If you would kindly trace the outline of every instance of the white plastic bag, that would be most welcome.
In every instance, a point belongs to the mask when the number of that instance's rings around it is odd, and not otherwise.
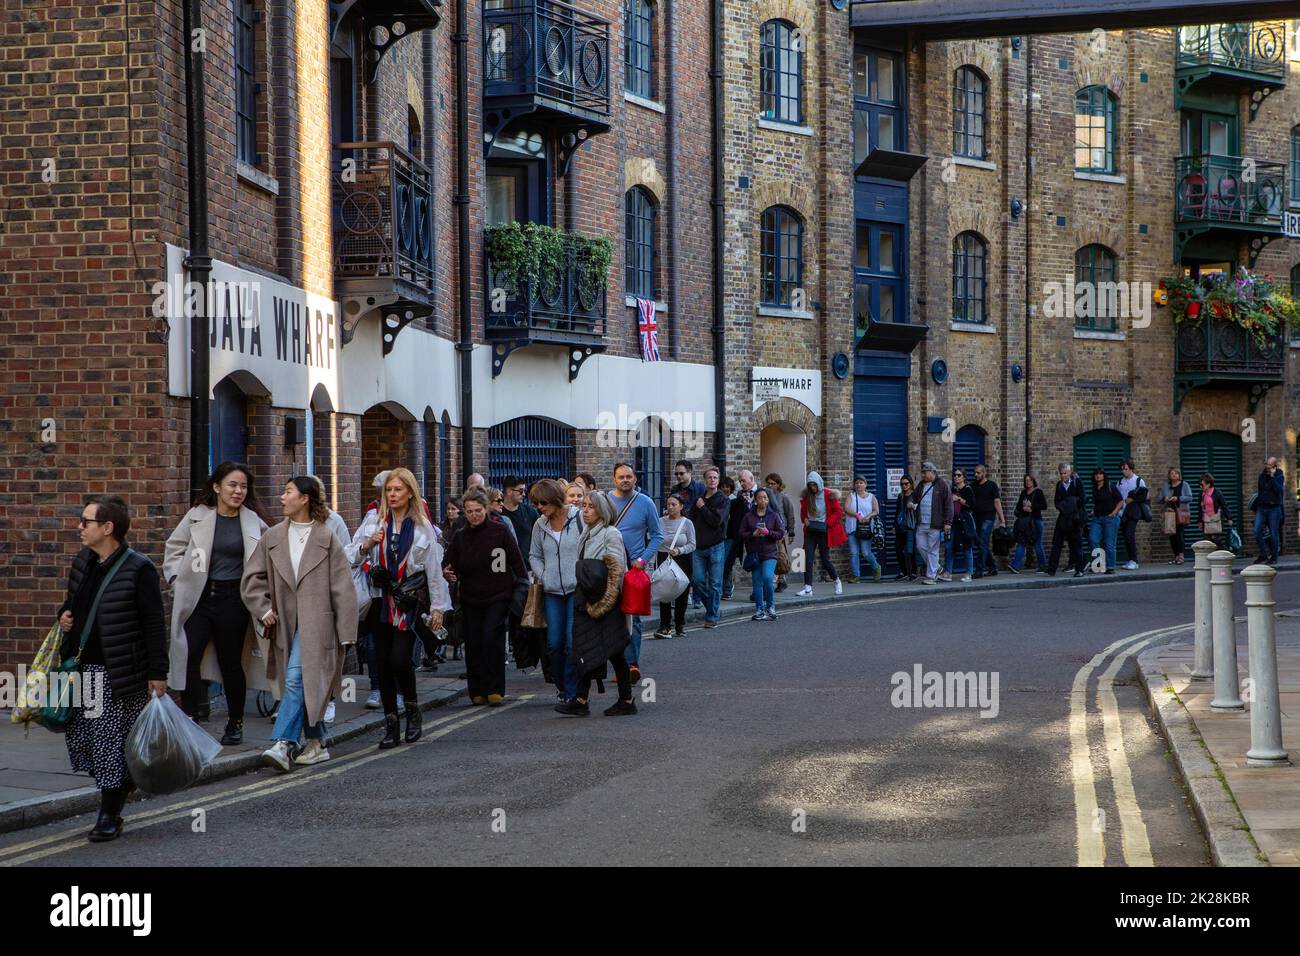
[[[665,553],[665,557],[651,573],[651,610],[658,604],[674,602],[690,585],[690,579],[669,553],[677,544],[684,522],[681,522]]]
[[[152,697],[139,716],[127,737],[125,755],[131,777],[139,789],[149,794],[167,794],[181,790],[195,783],[221,750],[221,745],[188,717],[168,694]]]

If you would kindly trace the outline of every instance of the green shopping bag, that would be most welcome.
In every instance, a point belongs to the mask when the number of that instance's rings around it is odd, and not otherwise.
[[[23,723],[27,731],[34,722],[56,733],[65,732],[73,710],[73,688],[80,680],[79,660],[90,635],[100,602],[108,585],[133,551],[129,547],[108,571],[96,594],[87,616],[76,655],[65,659],[60,658],[63,632],[57,623],[51,628],[29,670],[11,719],[14,723]]]

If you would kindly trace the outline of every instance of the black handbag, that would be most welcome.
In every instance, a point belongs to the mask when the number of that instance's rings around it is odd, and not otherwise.
[[[404,577],[390,589],[395,602],[400,610],[408,612],[420,609],[428,609],[430,605],[427,574],[422,570]]]

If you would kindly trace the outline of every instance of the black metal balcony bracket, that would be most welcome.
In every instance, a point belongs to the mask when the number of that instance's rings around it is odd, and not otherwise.
[[[558,163],[558,174],[562,177],[567,177],[573,161],[579,149],[589,137],[593,131],[597,133],[604,131],[599,128],[593,130],[585,126],[579,126],[561,134],[557,139],[556,155]]]
[[[329,0],[332,42],[343,26],[351,20],[360,24],[363,41],[363,57],[366,83],[374,83],[382,57],[398,41],[411,34],[436,28],[441,19],[437,9],[441,4],[441,0]]]
[[[1252,272],[1255,268],[1258,258],[1266,246],[1275,240],[1282,237],[1280,235],[1266,234],[1252,238],[1249,245],[1248,256],[1248,267]]]
[[[1209,90],[1250,92],[1250,120],[1254,120],[1260,107],[1273,91],[1284,88],[1286,84],[1286,21],[1270,21],[1214,24],[1197,27],[1182,27],[1176,33],[1175,106],[1181,109],[1186,94],[1196,87]]]
[[[587,346],[580,348],[569,349],[569,382],[575,381],[585,361],[598,352],[605,352],[604,346]]]
[[[513,339],[512,340],[498,341],[493,344],[492,359],[492,378],[496,377],[502,372],[505,362],[516,349],[525,347],[531,343],[526,339],[521,340]]]

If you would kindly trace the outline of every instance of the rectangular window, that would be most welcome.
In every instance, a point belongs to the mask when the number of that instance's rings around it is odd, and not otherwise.
[[[653,93],[652,70],[652,41],[651,6],[647,0],[625,0],[625,85],[627,92],[649,99]]]
[[[871,269],[870,244],[870,226],[863,222],[858,222],[856,228],[856,247],[855,268],[867,270]]]
[[[1294,207],[1300,206],[1300,125],[1292,130],[1290,149],[1290,205]]]
[[[878,148],[885,150],[895,150],[894,115],[887,113],[881,113],[878,118]]]
[[[235,20],[236,116],[237,159],[252,166],[259,165],[257,134],[257,97],[261,91],[260,84],[255,82],[255,26],[261,20],[252,0],[235,0],[234,7]]]

